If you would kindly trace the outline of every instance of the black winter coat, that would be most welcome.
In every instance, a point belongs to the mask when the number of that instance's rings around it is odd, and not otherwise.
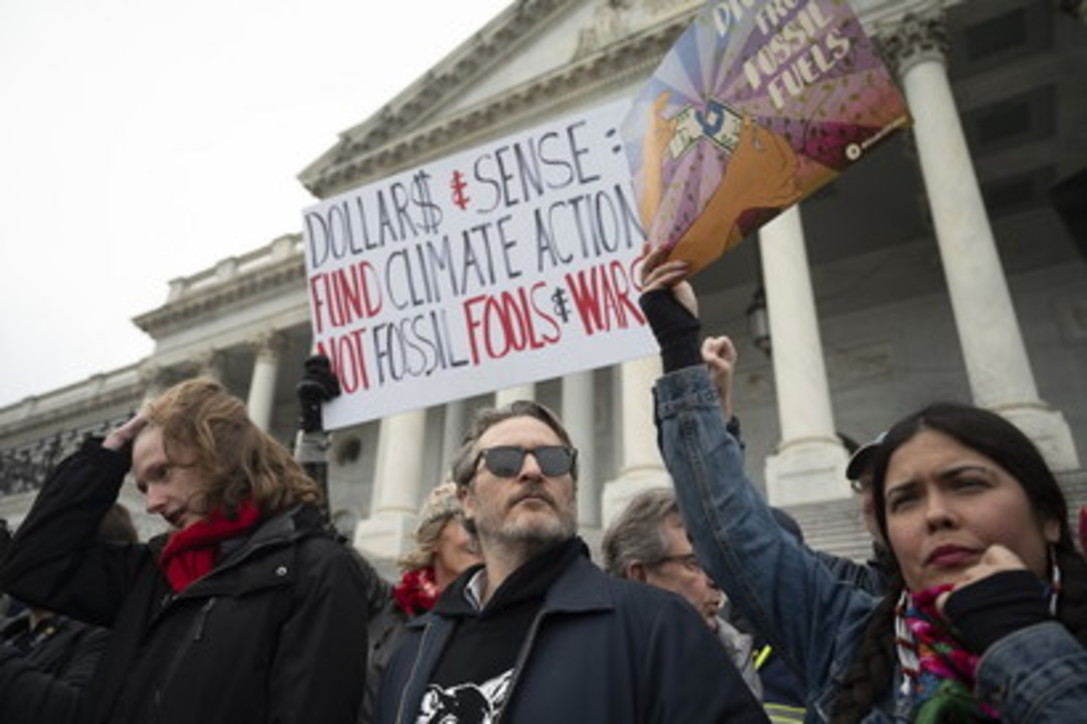
[[[769,720],[723,648],[690,604],[672,592],[609,576],[583,557],[576,557],[550,587],[528,635],[522,644],[508,700],[497,721],[513,724],[621,723],[626,724],[768,724]],[[436,609],[407,623],[407,631],[381,682],[377,721],[381,724],[409,724],[417,720],[424,692],[457,623],[457,617],[444,615]],[[472,568],[447,589],[444,596],[462,596],[467,579],[478,569]]]
[[[128,455],[93,445],[65,460],[45,484],[0,568],[0,587],[29,602],[113,629],[108,649],[86,694],[83,721],[93,724],[249,724],[312,722],[331,724],[354,722],[364,687],[366,648],[366,580],[354,553],[330,535],[313,506],[299,506],[265,521],[216,562],[214,570],[175,595],[156,564],[164,536],[143,545],[100,544],[95,540],[99,520],[116,497],[129,465]]]
[[[76,621],[64,616],[52,616],[31,630],[29,611],[5,622],[0,633],[0,721],[4,724],[74,724],[77,720],[84,689],[93,676],[107,643],[108,631]]]

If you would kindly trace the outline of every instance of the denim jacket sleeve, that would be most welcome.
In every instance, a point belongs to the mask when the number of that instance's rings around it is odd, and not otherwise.
[[[1050,621],[1016,631],[991,645],[981,659],[977,674],[976,695],[982,701],[992,704],[1001,713],[1001,721],[1016,724],[1082,721],[1087,704],[1087,650],[1059,623]]]
[[[828,686],[850,662],[876,600],[864,590],[840,582],[812,551],[779,528],[762,496],[744,474],[742,448],[726,427],[716,393],[704,367],[678,369],[661,378],[655,388],[658,435],[662,455],[672,477],[683,516],[702,564],[744,615],[790,663],[806,674],[809,702],[825,702]]]

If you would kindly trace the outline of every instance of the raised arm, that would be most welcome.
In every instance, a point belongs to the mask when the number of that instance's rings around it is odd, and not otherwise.
[[[870,594],[839,584],[814,553],[780,529],[758,490],[745,474],[741,445],[727,429],[719,392],[702,361],[698,343],[700,332],[693,293],[685,280],[685,265],[681,262],[663,262],[650,253],[646,260],[642,304],[660,344],[665,373],[655,386],[656,414],[662,455],[674,482],[679,503],[700,560],[730,599],[775,648],[807,674],[808,681],[822,681],[841,645],[853,646],[874,603]]]
[[[98,529],[102,518],[115,501],[130,465],[129,443],[141,424],[134,420],[108,436],[104,442],[89,439],[80,450],[59,464],[41,489],[26,519],[19,527],[0,570],[0,589],[28,602],[101,626],[110,626],[139,567],[153,562],[144,545],[104,545],[98,541]]]

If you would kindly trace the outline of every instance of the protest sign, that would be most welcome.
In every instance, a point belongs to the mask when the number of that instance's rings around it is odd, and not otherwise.
[[[378,181],[323,201],[304,211],[305,251],[312,327],[317,351],[330,357],[345,392],[324,408],[325,426],[331,429],[413,409],[652,354],[656,347],[637,303],[637,265],[644,236],[638,220],[630,174],[617,129],[630,105],[625,101],[596,108]]]
[[[712,0],[706,3],[643,87],[622,127],[643,223],[651,244],[671,249],[669,258],[687,260],[697,272],[739,242],[743,237],[840,174],[893,131],[910,125],[905,102],[846,0]]]

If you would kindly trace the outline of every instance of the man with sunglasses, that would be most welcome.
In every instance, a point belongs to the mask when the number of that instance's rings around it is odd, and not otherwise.
[[[589,560],[587,547],[577,535],[576,484],[578,455],[560,421],[543,405],[524,401],[478,412],[451,467],[469,528],[477,538],[484,563],[469,569],[448,587],[431,612],[409,623],[404,643],[388,666],[380,693],[378,722],[514,722],[524,724],[563,722],[767,722],[764,714],[727,655],[693,609],[678,595],[610,577]]]

